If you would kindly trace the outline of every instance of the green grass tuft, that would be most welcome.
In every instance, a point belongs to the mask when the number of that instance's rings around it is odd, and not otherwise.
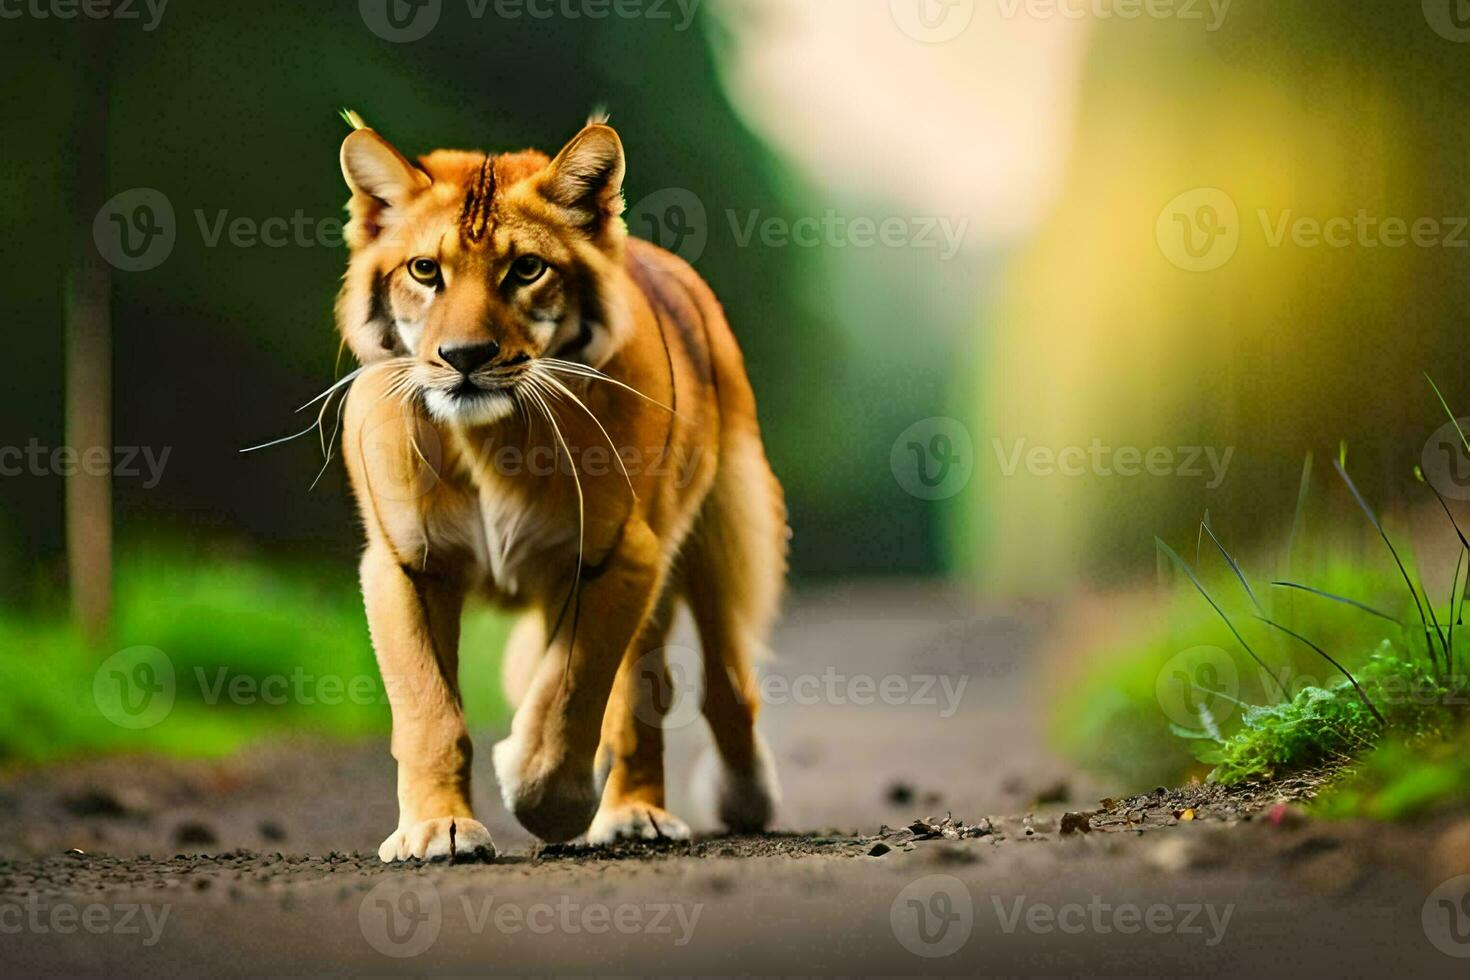
[[[1239,729],[1232,735],[1199,751],[1196,757],[1214,766],[1211,779],[1227,784],[1347,761],[1373,746],[1386,728],[1415,738],[1432,734],[1457,723],[1451,707],[1458,695],[1412,661],[1397,655],[1388,641],[1358,672],[1358,686],[1346,679],[1328,687],[1308,686],[1298,691],[1289,703],[1251,707],[1243,713]],[[1373,710],[1364,692],[1383,706],[1382,717]]]
[[[0,615],[0,763],[31,763],[87,753],[144,751],[186,756],[217,756],[262,738],[289,733],[345,739],[389,730],[390,712],[367,631],[362,601],[351,568],[295,568],[165,549],[125,554],[118,563],[113,642],[101,651],[91,648],[63,621]],[[166,716],[149,727],[129,728],[111,722],[94,697],[94,682],[105,659],[115,651],[141,646],[161,650],[174,679],[176,693]],[[468,719],[473,727],[501,726],[508,717],[498,685],[498,663],[508,624],[497,614],[474,610],[466,616],[462,645],[461,679]]]

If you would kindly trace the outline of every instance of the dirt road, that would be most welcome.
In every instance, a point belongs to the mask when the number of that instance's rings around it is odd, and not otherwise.
[[[380,866],[373,851],[394,821],[393,770],[384,745],[276,744],[222,763],[103,762],[10,775],[0,785],[0,958],[15,972],[183,973],[425,972],[660,974],[1258,974],[1283,972],[1463,976],[1470,953],[1470,911],[1462,884],[1437,886],[1470,868],[1470,834],[1461,847],[1449,825],[1410,829],[1316,824],[1275,803],[1311,785],[1274,787],[1238,796],[1135,797],[1084,824],[1062,816],[1141,789],[1091,783],[1048,754],[1041,736],[1035,657],[1055,623],[1047,608],[988,608],[940,591],[848,586],[796,602],[776,641],[780,657],[767,671],[765,728],[781,765],[785,794],[780,835],[595,852],[574,848],[539,849],[499,808],[484,737],[476,767],[478,805],[503,854],[492,864]],[[673,711],[671,809],[687,814],[684,778],[706,738],[693,703]],[[960,840],[878,832],[949,811],[971,828]]]

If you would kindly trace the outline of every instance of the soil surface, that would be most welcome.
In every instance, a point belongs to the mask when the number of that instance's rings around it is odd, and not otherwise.
[[[1470,871],[1470,826],[1453,820],[1410,827],[1319,823],[1301,808],[1329,774],[1225,790],[1209,784],[1141,792],[1077,775],[1045,749],[1041,651],[1069,624],[1055,607],[989,607],[941,590],[852,585],[796,601],[777,637],[778,659],[767,666],[765,729],[779,763],[785,796],[778,833],[608,847],[538,846],[502,811],[488,761],[493,732],[478,738],[476,806],[502,853],[494,860],[381,865],[374,851],[397,817],[386,739],[353,746],[304,740],[261,747],[220,762],[109,759],[9,774],[0,780],[0,958],[15,975],[91,972],[122,974],[376,973],[1273,975],[1294,974],[1464,976],[1470,957],[1470,904],[1461,885],[1439,886]],[[669,809],[708,829],[688,806],[686,775],[709,739],[700,720],[675,704]]]

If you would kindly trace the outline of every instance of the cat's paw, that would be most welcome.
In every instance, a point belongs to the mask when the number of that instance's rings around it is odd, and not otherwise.
[[[587,830],[598,808],[599,796],[590,767],[583,769],[570,765],[547,766],[528,756],[523,742],[514,734],[496,744],[493,750],[494,767],[505,804],[522,826],[542,840],[555,843],[570,841]]]
[[[473,856],[480,859],[494,858],[496,851],[490,832],[479,822],[469,817],[442,817],[420,821],[398,829],[381,844],[377,854],[383,862],[403,861],[410,858],[427,859],[446,857],[450,858]]]
[[[688,840],[691,831],[685,822],[662,808],[634,801],[610,806],[604,805],[598,811],[587,833],[588,843],[595,845],[609,844],[622,840]]]
[[[697,761],[692,778],[692,796],[697,817],[710,824],[718,822],[734,833],[758,833],[768,829],[774,819],[780,799],[780,788],[772,758],[764,742],[756,739],[756,764],[751,772],[737,773],[729,769],[714,750],[710,749]]]

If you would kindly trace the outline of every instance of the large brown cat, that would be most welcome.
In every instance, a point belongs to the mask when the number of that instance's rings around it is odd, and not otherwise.
[[[499,155],[441,150],[412,163],[351,113],[355,128],[341,147],[342,169],[352,192],[347,238],[352,253],[337,309],[340,333],[363,366],[346,400],[344,451],[368,539],[360,570],[371,634],[393,709],[392,752],[398,764],[399,825],[379,849],[385,862],[494,846],[470,807],[470,755],[456,674],[461,610],[473,593],[523,611],[505,652],[504,687],[516,710],[510,736],[495,747],[494,764],[505,802],[524,826],[547,841],[688,835],[685,823],[665,810],[661,719],[669,690],[662,650],[676,603],[687,602],[702,638],[706,678],[704,707],[717,752],[701,767],[703,788],[719,818],[732,829],[761,830],[771,818],[778,794],[769,756],[754,727],[758,705],[753,667],[778,607],[784,576],[786,529],[783,497],[766,459],[742,357],[718,301],[690,265],[650,244],[628,238],[621,215],[625,154],[616,132],[593,120],[553,160],[533,151]]]

